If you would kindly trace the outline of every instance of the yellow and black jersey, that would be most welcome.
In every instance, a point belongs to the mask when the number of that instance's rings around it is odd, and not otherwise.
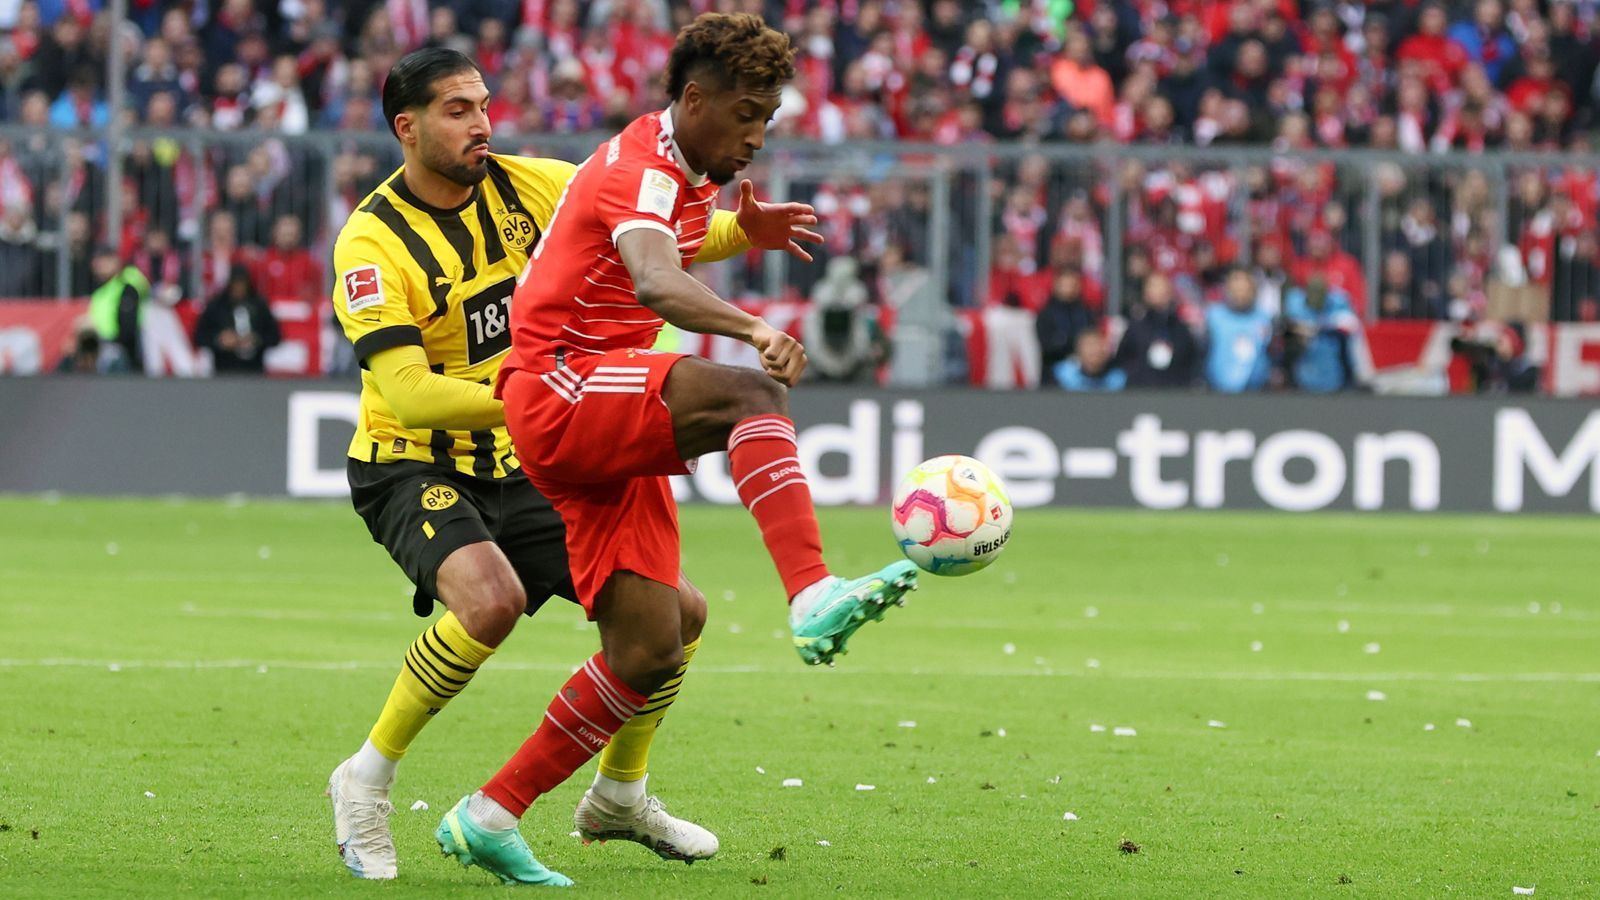
[[[340,232],[333,251],[337,281],[331,294],[336,316],[363,367],[359,421],[348,452],[352,458],[375,463],[411,460],[434,463],[477,478],[501,478],[519,469],[504,425],[478,432],[404,428],[365,363],[374,352],[407,345],[422,346],[433,373],[491,386],[511,343],[510,304],[516,278],[553,215],[557,201],[577,166],[565,161],[494,154],[488,159],[488,174],[463,205],[447,210],[427,205],[406,186],[400,169],[363,200]],[[701,259],[724,259],[750,247],[731,213],[721,212],[714,221]]]

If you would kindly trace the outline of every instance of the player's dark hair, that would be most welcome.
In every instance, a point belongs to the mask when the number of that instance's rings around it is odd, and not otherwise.
[[[389,72],[382,89],[382,104],[384,116],[392,134],[398,136],[395,126],[395,118],[400,112],[425,107],[435,99],[434,85],[440,79],[470,71],[482,75],[482,70],[474,60],[457,50],[440,47],[425,47],[409,53],[400,59]]]
[[[680,33],[670,54],[667,70],[667,92],[670,100],[678,100],[690,80],[712,78],[723,89],[737,85],[761,91],[776,91],[795,76],[794,51],[786,34],[769,28],[761,17],[748,14],[726,14],[704,13]]]

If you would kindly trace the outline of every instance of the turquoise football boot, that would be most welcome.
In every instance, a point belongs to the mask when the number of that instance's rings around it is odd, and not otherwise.
[[[574,882],[569,878],[547,868],[536,859],[518,829],[500,832],[486,830],[473,821],[466,811],[470,797],[465,797],[445,815],[434,834],[444,855],[453,857],[464,866],[476,865],[497,876],[507,885],[537,885],[557,887],[571,887]]]
[[[904,594],[917,588],[917,567],[909,561],[900,560],[862,578],[850,580],[836,578],[822,588],[824,592],[800,620],[791,623],[795,648],[802,659],[809,665],[832,664],[835,656],[846,652],[845,643],[866,621],[880,621],[890,605],[904,606]]]

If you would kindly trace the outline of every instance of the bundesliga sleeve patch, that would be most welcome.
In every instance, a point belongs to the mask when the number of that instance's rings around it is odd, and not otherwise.
[[[643,174],[636,206],[637,211],[663,218],[671,220],[678,192],[678,182],[667,173],[654,169],[646,169]]]
[[[347,312],[353,314],[367,308],[383,304],[383,294],[379,269],[375,266],[369,265],[352,269],[343,273],[342,277],[346,296]]]

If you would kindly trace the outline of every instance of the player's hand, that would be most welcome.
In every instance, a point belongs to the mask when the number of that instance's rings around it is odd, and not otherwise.
[[[821,235],[804,227],[818,224],[813,206],[801,203],[765,203],[756,199],[752,182],[746,179],[741,182],[736,217],[737,222],[755,248],[766,250],[782,250],[809,263],[814,258],[802,247],[800,242],[822,244],[824,240]]]
[[[796,385],[804,371],[807,359],[803,346],[792,336],[771,326],[764,321],[760,321],[751,335],[751,344],[757,349],[765,372],[772,378],[789,387]]]

